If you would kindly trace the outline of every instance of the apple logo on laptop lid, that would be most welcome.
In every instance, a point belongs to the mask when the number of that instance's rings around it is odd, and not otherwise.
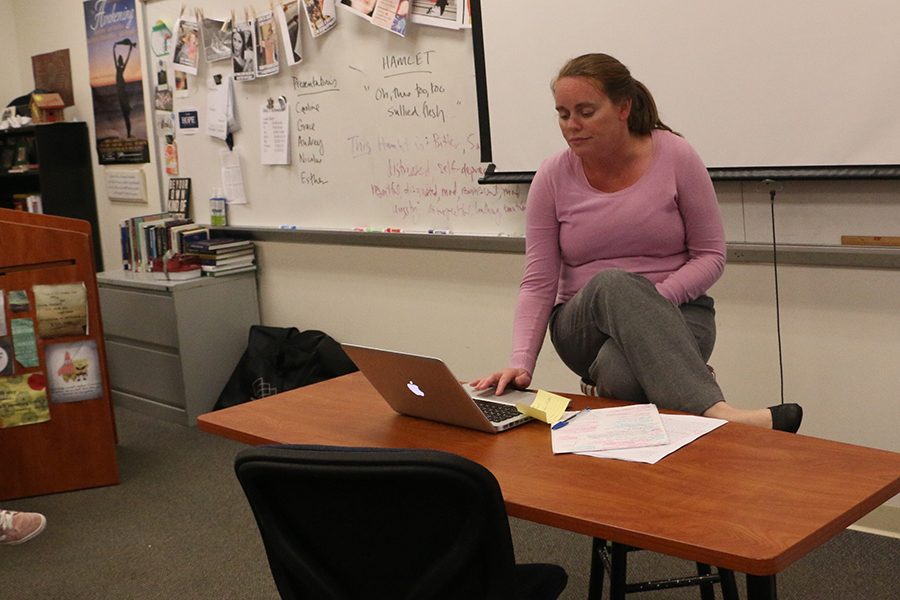
[[[417,384],[416,385],[411,379],[407,384],[407,388],[414,394],[421,397],[425,397],[425,393],[421,390]]]

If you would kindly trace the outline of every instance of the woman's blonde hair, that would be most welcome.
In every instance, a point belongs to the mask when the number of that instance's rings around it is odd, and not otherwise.
[[[551,85],[553,89],[557,81],[565,77],[580,77],[590,80],[617,105],[629,99],[633,102],[628,120],[628,131],[638,135],[647,135],[654,129],[674,131],[660,120],[656,104],[650,92],[646,86],[632,77],[628,68],[614,57],[601,53],[592,53],[573,58],[562,67]]]

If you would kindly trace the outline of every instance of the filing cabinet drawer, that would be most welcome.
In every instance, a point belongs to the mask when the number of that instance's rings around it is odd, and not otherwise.
[[[180,356],[158,350],[127,345],[113,340],[106,340],[106,347],[111,388],[139,396],[145,397],[170,406],[185,408],[185,398]]]
[[[99,288],[102,320],[105,335],[129,339],[151,344],[178,348],[178,341],[174,301],[170,295],[147,293],[112,287],[102,286]]]

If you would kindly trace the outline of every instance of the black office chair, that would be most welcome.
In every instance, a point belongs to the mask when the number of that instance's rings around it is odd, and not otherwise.
[[[246,449],[236,456],[235,471],[256,517],[275,582],[283,600],[306,598],[318,600],[359,599],[411,600],[502,599],[556,599],[565,587],[568,578],[561,566],[542,564],[516,565],[506,511],[497,481],[487,469],[464,458],[439,451],[308,446],[265,446]]]
[[[713,585],[717,583],[721,585],[723,600],[739,600],[735,578],[733,571],[717,568],[717,573],[713,573],[709,565],[697,562],[697,575],[686,575],[682,577],[635,582],[627,582],[627,558],[629,553],[641,549],[627,545],[611,542],[598,538],[593,538],[589,595],[590,600],[601,600],[604,574],[608,573],[610,577],[610,600],[625,600],[625,594],[699,585],[701,600],[715,600]]]

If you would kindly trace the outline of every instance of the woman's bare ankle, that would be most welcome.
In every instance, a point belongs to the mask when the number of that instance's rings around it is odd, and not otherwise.
[[[703,414],[703,416],[767,428],[771,429],[772,425],[772,416],[770,409],[752,409],[750,410],[737,408],[730,405],[724,401],[720,401],[708,408]]]

